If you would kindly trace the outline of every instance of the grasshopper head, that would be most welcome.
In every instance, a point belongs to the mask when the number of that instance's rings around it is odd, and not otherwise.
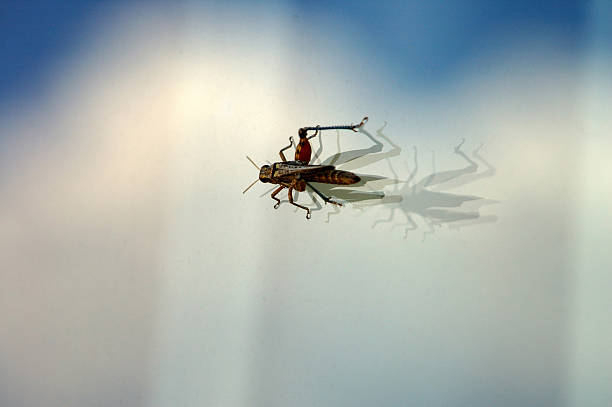
[[[261,167],[259,175],[259,180],[264,183],[267,183],[271,181],[272,174],[272,170],[271,166],[267,165],[265,165]]]

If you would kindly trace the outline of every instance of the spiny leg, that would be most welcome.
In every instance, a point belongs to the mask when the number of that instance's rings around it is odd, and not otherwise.
[[[295,191],[295,200],[298,201],[299,199],[299,191]],[[295,208],[294,213],[297,212],[299,208],[296,207],[296,210]]]
[[[289,137],[290,144],[286,147],[280,150],[279,153],[280,157],[284,163],[285,162],[288,161],[287,160],[283,152],[288,149],[292,147],[294,143],[293,137]]]
[[[324,195],[311,185],[310,183],[306,182],[306,185],[309,187],[320,197],[327,203],[330,203],[335,205],[342,206],[342,204],[334,201]]]
[[[274,209],[278,209],[278,206],[279,208],[281,202],[280,199],[276,198],[276,195],[284,188],[285,188],[284,186],[280,186],[271,194],[271,198],[277,201],[278,202],[274,205]]]
[[[293,188],[289,188],[288,193],[289,202],[293,205],[303,209],[306,210],[307,214],[306,213],[306,218],[309,219],[311,218],[310,209],[304,206],[298,204],[294,202],[292,194],[293,190]]]
[[[311,135],[312,136],[307,136],[308,141],[309,140],[315,137],[319,134],[319,130],[320,126],[318,124],[315,129],[315,134]]]
[[[314,195],[310,190],[305,191],[307,192],[316,208],[311,208],[310,211],[318,211],[322,209],[321,205],[317,200]],[[295,191],[294,201],[298,201],[299,199],[299,191]],[[295,207],[297,208],[293,211],[297,212],[299,208]]]

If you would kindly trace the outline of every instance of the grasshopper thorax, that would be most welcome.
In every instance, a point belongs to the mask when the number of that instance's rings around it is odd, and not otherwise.
[[[261,167],[259,175],[259,180],[264,183],[267,183],[271,181],[272,175],[272,167],[268,165],[265,165]]]

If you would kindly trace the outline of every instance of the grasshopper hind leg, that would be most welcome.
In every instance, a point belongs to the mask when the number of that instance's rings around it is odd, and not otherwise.
[[[306,185],[314,191],[317,195],[323,199],[325,203],[330,203],[334,205],[340,206],[344,206],[341,204],[343,203],[337,202],[326,196],[319,191],[315,188],[308,182],[306,182]]]
[[[294,202],[293,197],[293,188],[289,188],[288,193],[289,202],[293,205],[295,206],[303,209],[306,210],[306,218],[309,219],[311,218],[311,214],[310,209],[302,205],[300,205]]]

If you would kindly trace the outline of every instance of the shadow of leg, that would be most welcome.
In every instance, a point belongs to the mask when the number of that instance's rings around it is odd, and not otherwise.
[[[389,223],[393,221],[395,212],[398,208],[395,207],[390,209],[389,217],[388,218],[376,220],[372,225],[371,228],[375,228],[376,226],[377,225],[383,223]]]

